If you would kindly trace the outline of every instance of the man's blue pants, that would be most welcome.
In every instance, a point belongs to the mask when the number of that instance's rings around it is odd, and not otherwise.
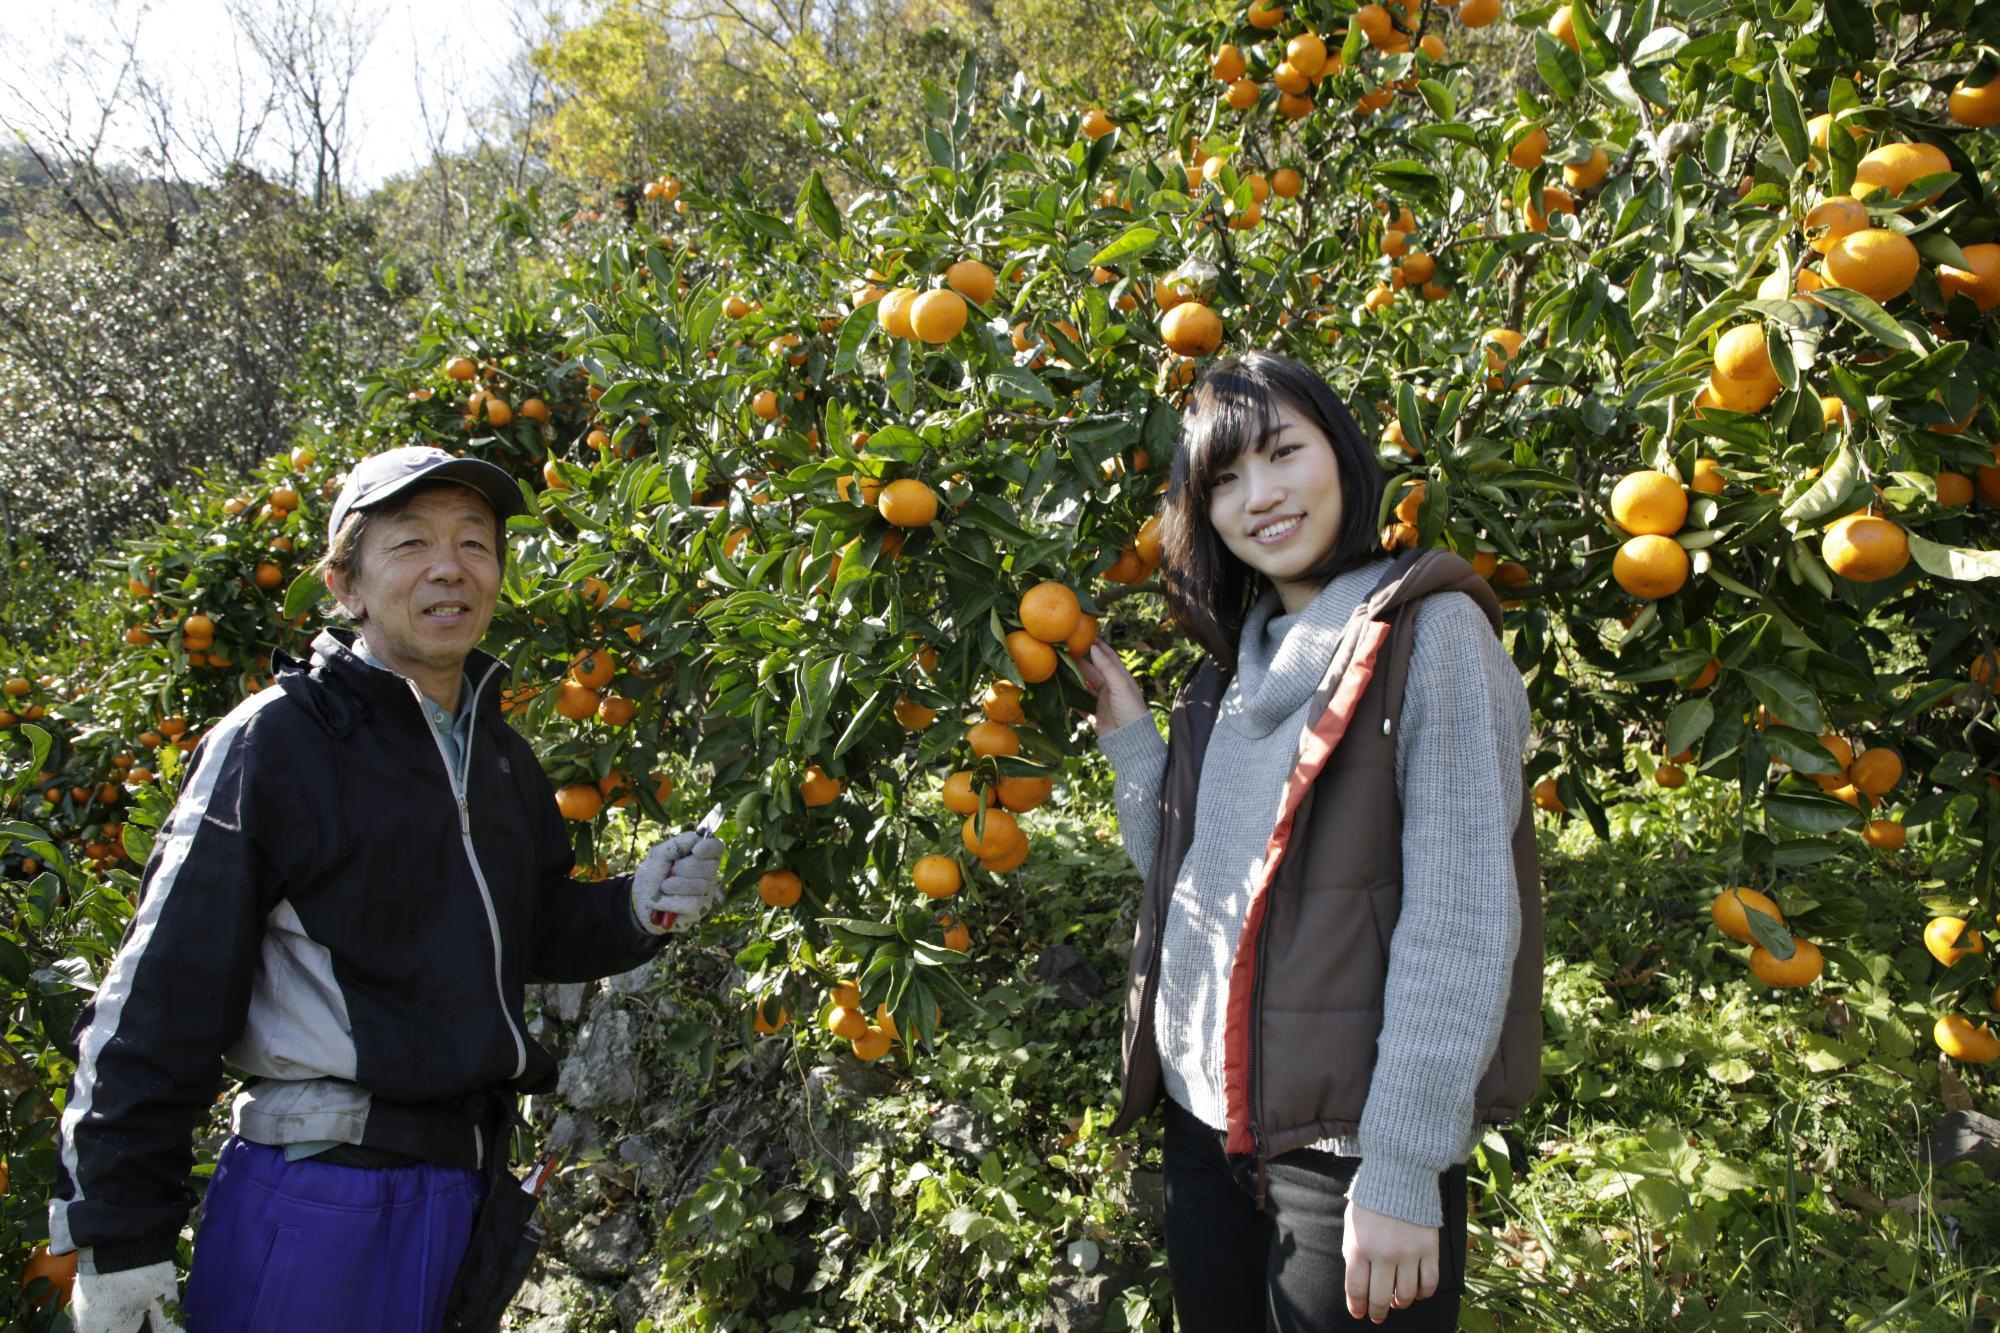
[[[283,1150],[232,1138],[225,1144],[206,1195],[184,1301],[189,1333],[358,1333],[436,1333],[442,1326],[445,1302],[466,1249],[485,1182],[478,1171],[427,1165],[374,1169],[285,1160]]]

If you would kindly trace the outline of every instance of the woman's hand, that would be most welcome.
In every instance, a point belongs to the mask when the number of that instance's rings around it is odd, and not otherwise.
[[[1350,1201],[1345,1212],[1342,1247],[1346,1270],[1345,1290],[1349,1315],[1382,1323],[1393,1308],[1407,1308],[1416,1301],[1434,1296],[1439,1284],[1439,1230],[1419,1226],[1368,1209]]]
[[[1101,637],[1093,642],[1084,658],[1078,660],[1079,671],[1096,696],[1096,708],[1092,718],[1095,729],[1101,737],[1147,715],[1147,705],[1141,688],[1113,649]]]

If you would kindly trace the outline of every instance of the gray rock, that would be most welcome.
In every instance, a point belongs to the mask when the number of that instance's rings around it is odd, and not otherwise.
[[[586,1277],[600,1280],[621,1279],[630,1274],[647,1249],[650,1240],[634,1209],[626,1208],[614,1212],[608,1217],[580,1222],[566,1234],[563,1244],[564,1255],[576,1272]]]
[[[941,1146],[963,1155],[976,1162],[995,1149],[991,1130],[982,1117],[968,1107],[951,1103],[940,1110],[925,1129],[925,1136]]]
[[[605,984],[612,993],[623,995],[635,994],[649,984],[655,974],[657,958],[655,957],[628,971],[605,979]]]
[[[1100,1000],[1104,990],[1104,981],[1073,947],[1062,943],[1054,943],[1045,948],[1030,969],[1030,974],[1035,980],[1054,987],[1058,1002],[1070,1009],[1079,1010],[1090,1008]]]
[[[608,997],[599,1001],[580,1030],[574,1049],[561,1066],[557,1095],[573,1107],[585,1110],[605,1110],[637,1103],[642,1094],[633,1019]]]
[[[2000,1177],[2000,1120],[1968,1109],[1948,1112],[1917,1149],[1920,1159],[1940,1168],[1964,1161],[1975,1162],[1989,1179]]]
[[[1043,1327],[1056,1333],[1089,1333],[1100,1328],[1117,1298],[1138,1276],[1140,1268],[1136,1263],[1126,1262],[1087,1273],[1059,1272],[1050,1282]]]
[[[543,988],[543,1003],[545,1012],[566,1023],[575,1023],[582,1016],[589,988],[589,983],[550,984]]]
[[[637,1135],[631,1135],[621,1141],[616,1154],[618,1161],[630,1168],[640,1188],[655,1193],[665,1190],[672,1185],[673,1172],[664,1158],[652,1144]]]
[[[569,1157],[585,1154],[600,1141],[600,1131],[591,1117],[570,1111],[560,1112],[548,1134],[547,1148]]]
[[[1122,1192],[1120,1202],[1140,1219],[1148,1229],[1157,1232],[1164,1228],[1165,1212],[1164,1176],[1161,1172],[1136,1170],[1131,1173],[1128,1184]]]
[[[660,1291],[657,1287],[660,1269],[657,1261],[648,1259],[635,1268],[629,1281],[612,1296],[611,1308],[616,1318],[616,1327],[623,1329],[636,1328],[642,1320],[651,1319],[657,1329],[669,1326],[673,1312],[674,1302],[670,1293]]]

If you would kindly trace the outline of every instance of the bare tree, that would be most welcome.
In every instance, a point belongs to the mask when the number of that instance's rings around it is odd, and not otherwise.
[[[350,8],[320,0],[235,0],[230,7],[231,16],[268,72],[278,95],[279,111],[288,129],[293,188],[304,191],[308,177],[313,207],[323,211],[344,202],[344,170],[350,130],[351,95],[373,37],[384,16],[384,9]]]

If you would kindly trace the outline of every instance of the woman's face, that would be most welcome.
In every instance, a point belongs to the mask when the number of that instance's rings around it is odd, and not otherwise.
[[[1332,444],[1322,430],[1286,402],[1275,405],[1271,432],[1260,449],[1248,449],[1215,476],[1210,488],[1208,518],[1228,551],[1274,584],[1288,614],[1304,609],[1321,587],[1303,578],[1338,541],[1345,520],[1338,465]]]

